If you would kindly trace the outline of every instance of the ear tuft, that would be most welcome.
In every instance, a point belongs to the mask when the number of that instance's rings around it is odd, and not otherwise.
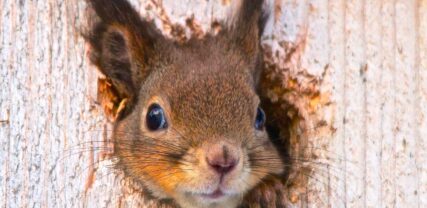
[[[104,108],[105,112],[111,120],[119,119],[128,114],[132,109],[137,97],[141,84],[150,72],[147,66],[151,58],[156,54],[155,50],[156,44],[164,42],[164,38],[153,23],[141,19],[139,15],[126,0],[87,0],[90,7],[89,14],[89,31],[84,34],[86,41],[90,44],[89,57],[90,61],[107,77],[99,80],[98,93],[99,100]]]
[[[235,2],[233,14],[229,20],[227,33],[231,36],[232,41],[239,46],[249,55],[257,55],[259,48],[260,42],[260,38],[262,34],[266,23],[268,18],[268,13],[263,12],[264,2],[263,0],[237,0],[233,2]]]

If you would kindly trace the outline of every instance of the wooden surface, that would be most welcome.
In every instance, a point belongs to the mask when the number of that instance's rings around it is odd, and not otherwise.
[[[314,128],[306,130],[307,138],[319,161],[315,166],[304,193],[296,196],[294,206],[301,207],[427,207],[427,0],[422,0],[276,0],[274,12],[275,17],[265,35],[265,43],[275,54],[274,61],[279,65],[291,64],[282,68],[282,77],[293,76],[302,87],[309,76],[321,81],[318,86],[320,97],[329,102],[309,102],[314,110],[305,117],[310,120],[324,121],[331,131]],[[105,149],[100,142],[108,139],[108,126],[96,101],[96,79],[98,75],[86,59],[84,42],[79,33],[85,24],[86,6],[84,1],[28,0],[0,0],[0,207],[134,207],[144,204],[144,200],[130,188],[119,172],[115,174],[109,167],[112,162],[104,155]],[[203,31],[210,27],[211,22],[225,16],[228,1],[165,0],[162,4],[154,0],[140,1],[132,0],[144,15],[155,19],[157,24],[167,34],[174,36],[172,24],[184,25],[187,18],[192,16]],[[284,62],[288,46],[304,44],[296,61]],[[186,27],[185,34],[190,35],[191,31]]]

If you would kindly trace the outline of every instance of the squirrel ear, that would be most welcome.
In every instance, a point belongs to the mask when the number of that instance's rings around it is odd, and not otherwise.
[[[90,30],[84,35],[86,40],[90,44],[89,59],[105,75],[106,79],[100,79],[98,83],[98,99],[105,111],[108,117],[114,120],[130,112],[136,99],[141,83],[149,73],[147,66],[149,60],[147,60],[155,54],[155,45],[161,42],[164,37],[161,34],[152,23],[142,20],[136,10],[125,0],[87,0],[91,10],[93,18],[89,18],[93,23],[89,24]]]
[[[251,56],[255,56],[258,54],[260,45],[260,38],[263,32],[268,16],[263,12],[263,8],[264,0],[236,0],[236,5],[234,5],[234,11],[232,16],[229,20],[229,27],[226,31],[231,37],[233,43],[242,48],[244,52]]]

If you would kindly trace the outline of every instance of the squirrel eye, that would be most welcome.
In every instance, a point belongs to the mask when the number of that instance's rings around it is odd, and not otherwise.
[[[149,130],[154,131],[167,128],[167,124],[164,111],[163,110],[159,104],[152,104],[148,109],[146,117],[146,125]]]
[[[266,120],[264,111],[259,107],[257,109],[257,113],[255,123],[255,128],[258,130],[262,130],[264,128],[265,122]]]

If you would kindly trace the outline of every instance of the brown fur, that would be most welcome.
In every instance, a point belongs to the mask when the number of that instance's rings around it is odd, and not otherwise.
[[[263,207],[281,206],[283,186],[278,188],[275,182],[282,184],[281,180],[273,175],[282,174],[285,169],[279,152],[270,139],[266,131],[257,131],[254,127],[255,118],[260,99],[257,93],[257,85],[262,65],[260,41],[264,20],[261,15],[263,0],[243,0],[240,8],[229,25],[216,36],[207,36],[200,40],[193,39],[183,44],[178,44],[163,37],[153,24],[141,19],[126,0],[88,0],[98,19],[86,37],[91,46],[90,59],[106,77],[109,88],[104,82],[102,90],[109,89],[114,95],[114,100],[107,112],[115,114],[111,118],[116,118],[113,136],[115,145],[114,156],[118,158],[117,167],[125,172],[127,176],[139,182],[158,199],[170,199],[182,207],[234,207],[238,206]],[[214,151],[216,147],[225,148],[223,156],[240,158],[235,170],[225,176],[223,183],[227,196],[219,201],[206,202],[198,194],[212,191],[218,177],[210,168],[205,159],[210,151]],[[158,103],[165,111],[169,127],[164,131],[152,132],[145,127],[145,116],[151,103]],[[272,196],[278,200],[269,201]]]

